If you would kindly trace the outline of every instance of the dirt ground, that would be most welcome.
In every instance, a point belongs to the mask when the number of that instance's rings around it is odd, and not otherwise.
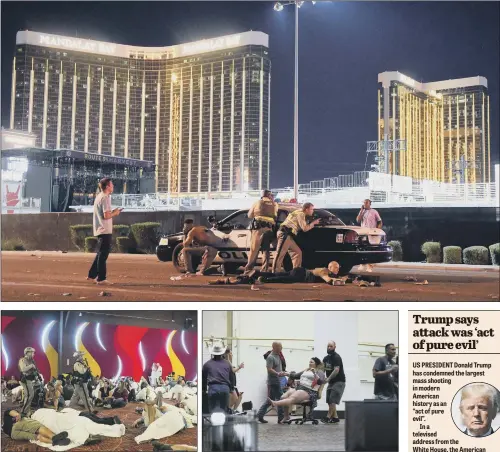
[[[227,286],[209,286],[208,281],[218,278],[218,275],[193,277],[179,281],[171,281],[170,277],[179,275],[171,263],[160,263],[154,255],[131,255],[111,254],[108,261],[108,279],[115,284],[107,287],[99,286],[85,280],[94,255],[81,253],[41,252],[3,252],[2,257],[2,301],[151,301],[380,301],[499,301],[499,280],[480,281],[470,280],[449,281],[444,277],[427,278],[429,285],[417,285],[400,277],[382,276],[382,287],[330,286],[323,284],[266,284],[253,291],[249,285]],[[105,297],[98,295],[104,291],[109,294]]]

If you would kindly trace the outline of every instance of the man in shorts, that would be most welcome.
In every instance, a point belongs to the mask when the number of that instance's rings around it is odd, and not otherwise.
[[[325,424],[332,423],[339,423],[340,421],[337,415],[337,405],[339,405],[345,388],[346,380],[342,359],[338,353],[336,353],[336,343],[333,341],[329,341],[327,347],[327,355],[323,360],[327,377],[326,382],[328,384],[327,391],[327,402],[329,406],[328,416],[320,420]]]

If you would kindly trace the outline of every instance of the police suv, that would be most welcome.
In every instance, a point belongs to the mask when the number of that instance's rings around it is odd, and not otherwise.
[[[346,225],[335,215],[325,209],[316,209],[310,221],[320,218],[321,222],[314,228],[307,232],[300,232],[295,239],[302,250],[303,254],[302,266],[308,268],[327,267],[329,262],[334,260],[340,263],[342,274],[347,274],[353,266],[361,264],[387,262],[392,260],[392,248],[387,245],[385,232],[380,229]],[[224,274],[235,273],[239,267],[246,265],[250,248],[251,226],[252,221],[248,216],[248,209],[238,211],[217,222],[213,216],[208,218],[212,231],[221,238],[227,238],[224,248],[219,250],[213,265],[223,265]],[[157,257],[161,261],[173,261],[174,266],[181,272],[185,272],[182,249],[183,232],[162,236],[156,250]],[[301,205],[279,204],[277,227],[284,221],[290,212],[301,208]],[[290,270],[292,266],[291,259],[287,255],[284,260],[285,270]],[[276,240],[271,246],[271,260],[276,252]],[[262,264],[260,254],[256,265]],[[195,268],[199,263],[193,262]]]

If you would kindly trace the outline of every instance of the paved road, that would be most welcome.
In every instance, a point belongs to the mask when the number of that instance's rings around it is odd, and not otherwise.
[[[382,287],[330,286],[323,284],[268,284],[259,286],[259,290],[251,290],[251,286],[209,286],[208,282],[218,276],[193,277],[179,281],[171,281],[169,277],[178,275],[171,263],[161,263],[153,256],[112,254],[108,260],[109,278],[115,285],[103,288],[85,280],[88,269],[93,259],[93,255],[81,253],[39,252],[2,252],[2,301],[9,301],[218,301],[428,301],[499,301],[499,279],[471,272],[467,277],[434,271],[424,277],[429,281],[429,285],[417,285],[413,282],[404,281],[404,276],[410,272],[403,270],[381,270]],[[106,297],[98,296],[103,290],[111,294]],[[72,294],[66,297],[63,293]]]

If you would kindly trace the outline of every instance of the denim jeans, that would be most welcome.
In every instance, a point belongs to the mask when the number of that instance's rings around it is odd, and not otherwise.
[[[229,405],[229,399],[230,391],[229,386],[222,384],[212,384],[208,386],[208,404],[209,412],[212,413],[216,411],[220,411],[227,412]]]

